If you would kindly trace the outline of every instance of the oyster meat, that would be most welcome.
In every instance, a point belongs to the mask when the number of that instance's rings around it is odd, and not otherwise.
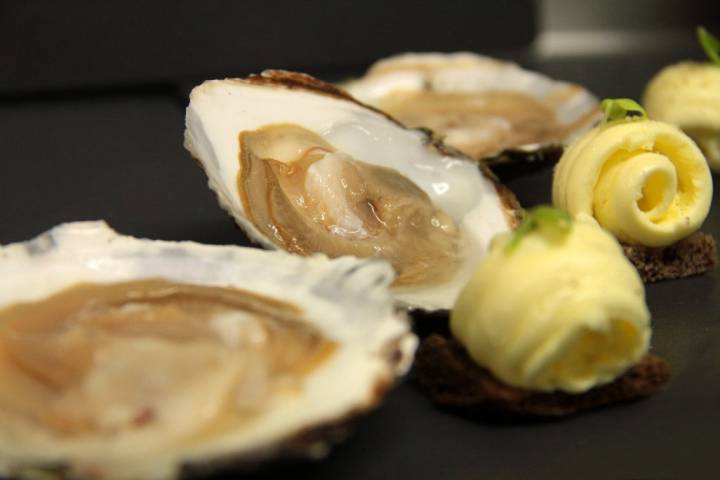
[[[408,53],[380,60],[373,65],[362,78],[347,83],[341,86],[359,100],[383,110],[409,127],[426,127],[443,136],[443,141],[478,160],[501,156],[516,150],[531,156],[544,148],[555,150],[557,145],[566,144],[591,127],[600,117],[597,99],[581,86],[554,80],[540,74],[522,69],[515,64],[466,52],[449,54],[435,53]]]
[[[394,275],[386,262],[348,258],[305,257],[247,248],[144,240],[118,235],[102,222],[84,222],[61,225],[31,241],[0,248],[0,477],[23,477],[48,469],[72,478],[173,478],[186,466],[202,468],[221,462],[255,461],[289,451],[320,455],[328,445],[320,438],[310,443],[311,432],[345,420],[376,405],[397,376],[407,371],[417,342],[404,316],[397,313],[387,287]]]
[[[436,142],[428,132],[404,127],[390,117],[357,101],[330,85],[303,74],[279,71],[270,71],[250,78],[208,81],[193,90],[187,110],[185,146],[203,167],[221,204],[247,232],[251,238],[265,246],[304,255],[321,252],[333,257],[348,255],[363,257],[378,256],[389,260],[398,274],[392,288],[399,300],[409,305],[429,309],[449,308],[466,279],[483,256],[492,237],[514,226],[516,204],[514,196],[476,163]]]

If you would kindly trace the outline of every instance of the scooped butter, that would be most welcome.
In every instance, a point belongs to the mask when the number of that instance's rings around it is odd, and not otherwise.
[[[527,232],[519,239],[508,234],[497,237],[488,255],[459,296],[450,316],[451,332],[478,364],[490,370],[497,378],[510,385],[533,390],[581,393],[595,386],[610,382],[639,360],[648,350],[650,335],[650,316],[645,301],[644,287],[636,271],[625,258],[617,241],[590,218],[583,216],[570,224],[566,232],[559,234],[540,228]]]
[[[650,118],[670,123],[679,127],[695,140],[704,153],[711,168],[720,172],[720,66],[709,63],[691,62],[685,62],[665,67],[649,82],[644,95],[644,103]]]
[[[556,167],[553,180],[553,204],[574,216],[581,214],[594,216],[601,226],[613,233],[619,240],[627,243],[658,247],[672,244],[696,231],[708,214],[712,198],[712,178],[702,152],[690,138],[675,126],[642,118],[608,121],[593,129],[566,150]]]

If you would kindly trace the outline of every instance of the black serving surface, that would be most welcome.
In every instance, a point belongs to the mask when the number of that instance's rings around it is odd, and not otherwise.
[[[654,326],[652,349],[673,364],[673,378],[667,389],[647,400],[608,408],[563,420],[527,422],[498,422],[463,418],[435,408],[408,378],[389,393],[383,405],[357,423],[352,435],[321,461],[277,461],[252,470],[226,470],[218,478],[286,478],[339,479],[561,479],[651,479],[716,478],[720,443],[720,274],[716,271],[708,275],[647,286],[647,295]],[[61,222],[103,218],[121,233],[160,239],[197,241],[218,244],[248,244],[247,240],[220,208],[206,185],[206,177],[182,148],[186,88],[164,83],[148,88],[78,91],[73,94],[7,97],[0,104],[0,244],[25,240]],[[536,61],[529,65],[559,78],[584,83],[599,96],[639,96],[644,84],[662,65],[674,59],[666,55],[642,58],[619,56],[596,59],[567,59],[550,62]],[[550,201],[551,170],[546,168],[513,178],[509,184],[525,206]],[[704,229],[720,239],[720,202],[717,195]]]

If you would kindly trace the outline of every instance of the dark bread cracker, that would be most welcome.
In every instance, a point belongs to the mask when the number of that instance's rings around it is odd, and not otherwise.
[[[582,394],[571,394],[560,392],[544,393],[508,386],[497,379],[487,370],[477,365],[457,341],[438,335],[431,335],[422,342],[416,355],[415,364],[416,379],[434,402],[442,406],[460,409],[468,413],[480,413],[494,411],[523,416],[564,416],[618,402],[627,401],[651,395],[670,380],[670,365],[662,359],[649,353],[641,361],[612,383],[594,388]]]
[[[650,247],[639,245],[621,245],[626,256],[636,268],[644,282],[648,283],[663,280],[681,278],[704,273],[716,267],[718,263],[718,259],[715,239],[709,233],[697,232],[672,245],[665,247]]]

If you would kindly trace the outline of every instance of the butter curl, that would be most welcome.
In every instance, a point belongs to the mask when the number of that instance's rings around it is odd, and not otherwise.
[[[720,172],[720,67],[709,63],[684,62],[666,67],[655,76],[649,83],[644,94],[644,105],[651,118],[676,125],[693,138],[703,151],[711,168]]]
[[[623,242],[651,246],[665,246],[676,242],[698,229],[708,214],[712,197],[712,179],[703,154],[691,139],[676,127],[662,122],[645,120],[641,121],[616,121],[597,127],[567,149],[556,167],[553,182],[553,203],[574,216],[583,214],[595,217],[599,223]]]
[[[649,314],[644,298],[644,287],[636,271],[623,255],[618,242],[591,218],[583,217],[571,226],[569,232],[560,238],[537,231],[527,234],[509,254],[505,246],[510,239],[507,235],[497,238],[491,250],[459,297],[451,313],[450,325],[453,334],[466,348],[471,357],[507,384],[529,389],[545,391],[560,390],[577,393],[611,381],[640,359],[647,352],[650,335]]]

